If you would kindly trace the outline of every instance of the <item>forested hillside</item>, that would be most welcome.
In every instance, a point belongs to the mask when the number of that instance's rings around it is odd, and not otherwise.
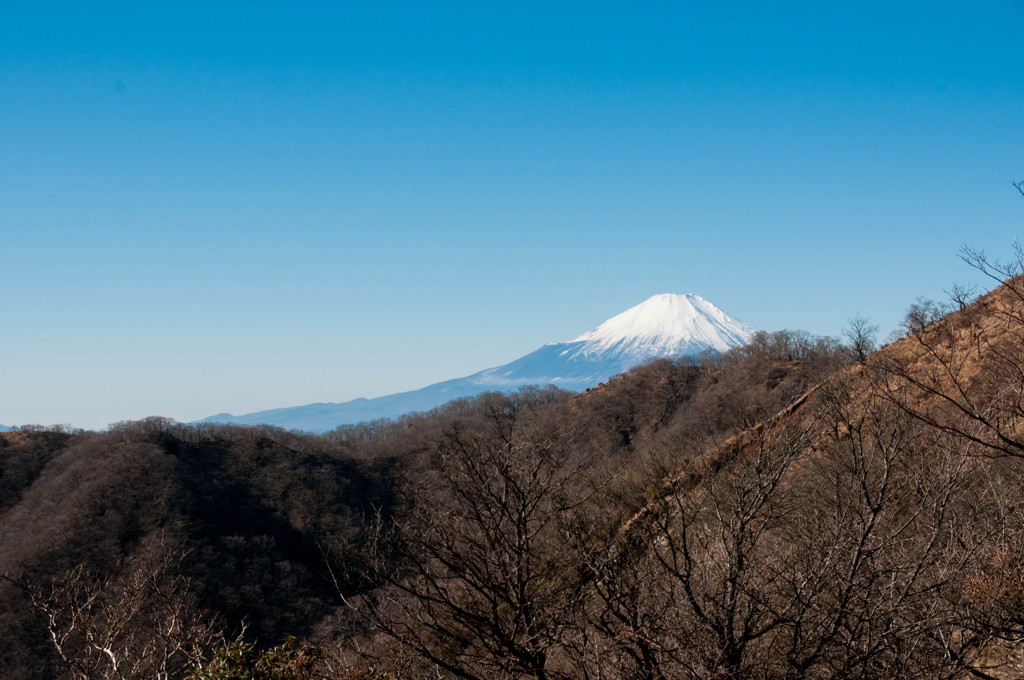
[[[123,423],[102,434],[30,429],[0,434],[0,616],[3,677],[388,678],[1016,678],[1024,674],[1019,640],[1024,636],[1024,281],[1017,277],[977,300],[960,293],[952,310],[927,302],[911,307],[904,337],[878,350],[866,322],[853,324],[846,345],[796,332],[760,334],[745,348],[688,362],[654,361],[580,395],[532,387],[510,396],[490,394],[396,421],[366,423],[311,437],[264,427],[186,426],[162,419]],[[972,263],[998,280],[1017,273],[969,252]]]

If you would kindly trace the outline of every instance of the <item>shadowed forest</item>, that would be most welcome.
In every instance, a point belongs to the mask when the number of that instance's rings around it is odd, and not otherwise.
[[[190,426],[159,418],[119,424],[102,433],[26,427],[0,435],[0,674],[4,678],[121,678],[410,680],[428,678],[572,680],[583,679],[1024,678],[1024,282],[1021,257],[1004,266],[968,249],[963,258],[1000,285],[982,297],[954,288],[950,304],[920,301],[909,308],[902,336],[879,348],[870,323],[855,318],[842,341],[794,332],[765,333],[727,355],[648,363],[578,396],[547,387],[457,401],[428,413],[308,435],[268,427]]]

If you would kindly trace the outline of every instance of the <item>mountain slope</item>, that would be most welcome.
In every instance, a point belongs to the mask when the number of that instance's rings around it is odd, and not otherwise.
[[[322,432],[340,425],[428,410],[454,399],[473,396],[489,391],[511,391],[528,384],[551,385],[570,391],[582,391],[653,358],[674,358],[697,355],[703,352],[722,352],[747,343],[756,329],[736,319],[698,295],[659,294],[612,318],[571,341],[552,343],[507,364],[484,370],[466,377],[436,383],[420,389],[371,399],[358,399],[342,403],[320,403],[257,412],[239,416],[223,413],[199,421],[238,424],[270,424],[291,429]]]

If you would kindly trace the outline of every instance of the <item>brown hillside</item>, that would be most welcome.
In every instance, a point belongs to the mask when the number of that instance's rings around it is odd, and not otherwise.
[[[659,584],[660,597],[685,603],[671,614],[689,634],[717,640],[702,667],[740,669],[752,658],[764,665],[756,677],[790,677],[825,662],[872,677],[1022,677],[1020,635],[1024,621],[1022,568],[1021,459],[1024,454],[1024,278],[1017,277],[951,312],[926,302],[909,311],[906,336],[822,381],[769,418],[710,447],[665,478],[653,499],[624,524],[618,561],[629,561],[635,575]],[[910,643],[926,653],[911,660],[898,650]],[[947,660],[946,676],[937,669]]]

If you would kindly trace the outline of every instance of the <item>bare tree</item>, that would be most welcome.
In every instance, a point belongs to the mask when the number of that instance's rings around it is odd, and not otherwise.
[[[952,677],[962,671],[966,647],[956,607],[949,606],[960,573],[973,560],[982,538],[966,519],[978,490],[972,471],[971,445],[921,423],[884,398],[878,387],[847,373],[823,387],[824,419],[831,433],[793,481],[790,491],[799,497],[802,510],[789,521],[781,534],[784,560],[792,594],[791,619],[777,640],[788,670],[780,677]],[[953,659],[950,645],[953,638],[962,646],[960,657]]]
[[[147,678],[165,679],[182,677],[188,668],[199,663],[222,638],[217,630],[204,620],[189,594],[190,579],[183,572],[182,563],[187,554],[171,550],[160,540],[148,546],[136,557],[123,561],[111,576],[97,577],[79,565],[46,585],[33,583],[24,577],[2,576],[24,592],[47,631],[67,677],[85,680],[109,679],[128,680]]]
[[[869,355],[877,349],[876,337],[879,329],[877,325],[871,324],[868,319],[858,314],[849,320],[849,326],[843,330],[843,337],[847,340],[849,349],[855,359],[860,363],[864,363]]]
[[[967,626],[965,574],[971,573],[999,521],[986,510],[992,502],[969,442],[927,426],[893,404],[858,372],[847,372],[819,388],[804,406],[725,443],[700,461],[632,527],[626,544],[593,556],[588,635],[591,652],[578,677],[667,679],[806,678],[864,677],[942,678],[977,669],[986,638]]]
[[[755,428],[730,447],[735,449],[735,457],[718,462],[712,469],[696,473],[701,480],[691,490],[666,497],[655,517],[651,539],[656,577],[667,584],[669,591],[660,597],[676,603],[676,611],[659,621],[657,633],[663,658],[662,671],[668,671],[668,677],[733,678],[750,675],[759,656],[756,649],[786,622],[790,604],[781,599],[780,573],[768,559],[776,549],[773,538],[781,523],[787,522],[794,509],[789,497],[781,492],[791,465],[811,445],[810,430],[786,416]]]
[[[1024,438],[1021,427],[1024,422],[1024,277],[1008,280],[992,292],[973,303],[954,312],[930,302],[920,302],[911,307],[906,318],[907,339],[889,351],[874,355],[869,364],[880,385],[886,388],[888,398],[914,417],[931,426],[981,445],[978,454],[1024,457]]]
[[[593,491],[585,461],[572,458],[572,434],[535,419],[530,400],[521,396],[495,397],[487,404],[484,426],[453,425],[432,456],[428,470],[407,486],[413,516],[399,522],[383,522],[375,573],[388,584],[378,594],[371,611],[379,628],[456,677],[485,679],[527,677],[541,679],[567,677],[557,662],[563,629],[577,619],[579,570],[566,547],[565,532],[572,531],[571,518]]]
[[[892,351],[877,356],[872,365],[888,383],[890,399],[915,417],[930,425],[982,445],[988,455],[1024,456],[1024,313],[1024,248],[1018,241],[1013,248],[1013,258],[1007,262],[991,259],[984,251],[964,246],[960,258],[998,285],[993,291],[973,302],[969,302],[967,291],[954,288],[953,297],[958,306],[957,312],[930,302],[920,302],[909,309],[905,324],[910,349],[902,352]],[[1023,181],[1012,183],[1024,197]]]

